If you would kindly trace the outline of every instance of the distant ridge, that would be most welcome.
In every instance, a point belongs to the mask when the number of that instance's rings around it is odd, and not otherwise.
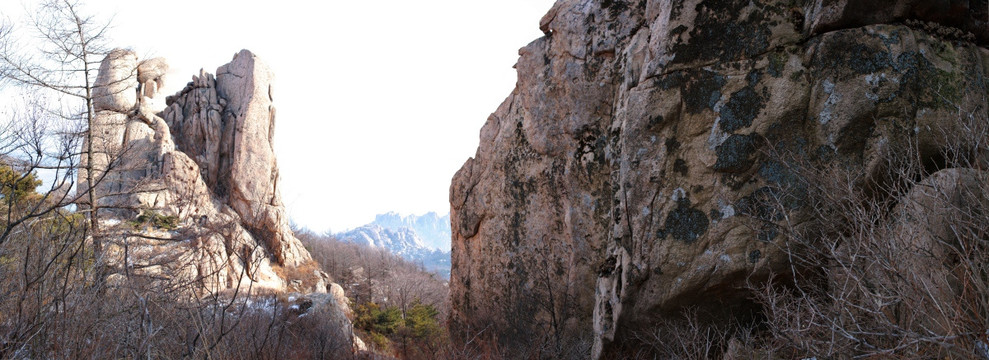
[[[451,247],[451,233],[449,213],[440,217],[436,212],[429,212],[420,216],[412,215],[403,216],[395,212],[388,212],[388,213],[376,215],[375,219],[371,224],[376,224],[386,229],[397,230],[404,228],[411,228],[422,239],[424,244],[428,247],[446,252],[449,252]]]
[[[435,272],[445,278],[450,278],[450,230],[449,215],[440,216],[433,211],[420,216],[413,215],[403,216],[395,212],[376,215],[374,222],[335,235],[339,240],[385,249],[410,261],[422,264],[427,270]]]

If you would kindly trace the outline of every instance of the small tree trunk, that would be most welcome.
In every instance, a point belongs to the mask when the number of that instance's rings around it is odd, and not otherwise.
[[[102,283],[102,279],[105,272],[102,265],[103,245],[99,229],[98,208],[96,200],[94,180],[94,168],[93,131],[95,123],[94,108],[90,78],[89,50],[87,46],[86,33],[83,28],[84,20],[80,18],[71,5],[67,3],[74,19],[81,46],[80,53],[82,62],[85,85],[85,94],[87,125],[85,136],[87,145],[86,151],[88,159],[86,166],[87,175],[88,199],[90,208],[89,219],[89,232],[93,242],[93,253],[96,284]]]

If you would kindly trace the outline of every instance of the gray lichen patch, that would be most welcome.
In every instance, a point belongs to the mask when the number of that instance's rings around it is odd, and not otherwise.
[[[688,174],[689,168],[686,161],[679,158],[674,161],[673,168],[673,172],[679,174],[683,176],[687,176]]]
[[[729,136],[721,145],[716,147],[717,160],[713,168],[718,171],[725,172],[740,172],[749,168],[753,162],[751,158],[756,149],[755,141],[751,135],[736,135]]]
[[[743,11],[751,3],[735,1],[711,1],[697,7],[698,12],[693,28],[689,33],[689,41],[678,43],[673,46],[671,53],[676,54],[672,63],[688,63],[696,61],[704,62],[718,60],[722,61],[743,58],[751,58],[765,52],[770,43],[771,31],[767,25],[765,9],[756,8]]]
[[[668,214],[663,227],[657,234],[657,238],[663,239],[670,235],[675,239],[687,243],[691,243],[695,241],[708,230],[709,220],[706,214],[700,210],[692,207],[689,201],[686,197],[682,197],[677,200],[677,206]]]
[[[725,85],[727,81],[723,76],[712,71],[705,70],[698,73],[686,82],[682,89],[682,94],[686,112],[692,114],[696,114],[708,109],[713,109],[720,99],[722,95],[721,90]]]
[[[760,94],[758,94],[752,86],[747,86],[732,94],[725,106],[721,108],[721,119],[718,124],[722,130],[727,133],[732,133],[738,130],[752,125],[753,121],[765,106],[764,100]]]
[[[750,263],[755,264],[759,261],[762,255],[760,250],[752,250],[749,255],[749,259]]]
[[[782,76],[785,68],[787,57],[786,53],[780,52],[773,52],[768,55],[769,61],[769,66],[766,71],[773,77],[778,78]]]
[[[840,31],[829,36],[828,41],[822,41],[820,45],[816,50],[811,64],[813,68],[826,72],[832,72],[837,76],[836,80],[841,81],[850,77],[875,73],[890,68],[894,65],[894,60],[892,55],[883,44],[881,40],[868,41],[871,37],[862,30]]]

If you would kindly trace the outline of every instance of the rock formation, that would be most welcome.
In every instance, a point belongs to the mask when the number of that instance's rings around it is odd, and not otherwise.
[[[102,226],[99,235],[105,243],[104,262],[113,269],[110,284],[126,278],[160,282],[163,287],[199,284],[194,292],[216,293],[232,289],[331,294],[306,298],[320,299],[324,311],[334,311],[337,320],[349,326],[347,302],[339,286],[330,282],[291,230],[279,195],[277,167],[273,150],[274,110],[272,103],[272,71],[251,52],[244,50],[235,55],[232,62],[219,68],[216,77],[203,71],[178,94],[168,97],[166,109],[152,109],[151,101],[161,90],[168,65],[162,58],[139,61],[133,51],[115,50],[104,59],[95,86],[95,110],[92,144],[93,155],[82,158],[79,189],[88,189],[87,167],[93,166],[94,195]]]
[[[176,140],[176,148],[186,154],[198,164],[202,178],[211,190],[239,215],[246,229],[264,240],[277,261],[283,265],[298,266],[310,260],[309,254],[293,236],[288,224],[288,219],[277,188],[278,172],[273,147],[275,109],[272,104],[272,72],[250,52],[243,50],[235,56],[231,63],[218,68],[216,77],[203,73],[178,94],[166,100],[164,117]]]
[[[948,143],[940,131],[952,127],[960,108],[985,113],[989,8],[984,1],[911,1],[684,1],[559,0],[539,23],[545,35],[519,50],[517,87],[481,128],[478,152],[454,176],[450,191],[453,230],[450,322],[454,337],[474,334],[488,324],[507,348],[547,332],[546,323],[566,339],[593,341],[593,357],[605,355],[624,338],[688,306],[737,315],[752,308],[744,281],[759,281],[786,264],[778,246],[777,217],[763,213],[781,187],[798,200],[801,190],[788,167],[770,154],[783,151],[809,161],[841,163],[866,176],[862,185],[877,181],[888,155],[916,146],[934,171],[946,165],[935,160]],[[807,209],[799,200],[787,205],[791,221],[803,221]]]

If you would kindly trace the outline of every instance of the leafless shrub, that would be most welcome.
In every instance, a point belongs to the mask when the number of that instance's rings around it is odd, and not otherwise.
[[[377,249],[357,244],[340,241],[329,235],[318,235],[303,229],[295,229],[296,236],[301,240],[315,260],[336,282],[340,284],[354,303],[374,302],[385,305],[394,305],[404,309],[416,300],[434,307],[440,311],[441,318],[445,319],[449,309],[448,300],[449,289],[447,283],[437,275],[424,269],[421,265],[410,262],[383,249]]]
[[[638,344],[638,348],[617,350],[633,359],[730,359],[773,358],[772,354],[760,351],[755,334],[756,330],[753,324],[742,323],[736,319],[730,319],[718,321],[704,320],[697,308],[688,308],[680,311],[681,318],[668,319],[657,323],[653,330],[633,332],[634,342],[625,342],[629,344]]]
[[[989,129],[984,108],[959,112],[957,119],[945,119],[945,124],[926,145],[914,140],[902,148],[889,151],[875,173],[865,174],[842,162],[814,163],[784,152],[769,154],[785,165],[796,181],[776,189],[768,202],[773,211],[772,222],[781,232],[780,248],[789,259],[790,271],[776,274],[775,281],[753,287],[766,317],[771,349],[785,357],[851,358],[868,357],[945,358],[986,358],[989,330],[989,227],[989,177],[987,163]],[[811,213],[796,219],[787,204],[799,200]]]
[[[296,236],[301,240],[315,260],[338,283],[343,287],[353,307],[372,304],[383,309],[390,307],[397,308],[403,320],[416,304],[428,305],[440,313],[435,317],[441,322],[437,333],[422,334],[409,327],[399,327],[395,334],[390,334],[392,344],[386,349],[377,349],[377,351],[401,358],[410,359],[460,358],[457,352],[450,348],[445,322],[449,309],[449,290],[447,282],[434,273],[428,271],[420,264],[415,264],[385,250],[358,244],[340,241],[330,235],[318,235],[303,229],[295,229]],[[364,334],[370,336],[376,336],[386,342],[383,335]],[[367,343],[371,343],[371,337],[363,337]]]
[[[465,319],[450,329],[452,335],[462,347],[453,349],[456,358],[471,359],[547,359],[583,359],[589,356],[593,344],[592,335],[585,325],[579,317],[591,311],[582,311],[583,304],[578,296],[580,275],[574,271],[579,260],[566,242],[545,238],[536,243],[530,250],[533,256],[513,257],[510,268],[517,273],[519,280],[507,286],[501,299],[490,309],[473,309],[469,319]]]

